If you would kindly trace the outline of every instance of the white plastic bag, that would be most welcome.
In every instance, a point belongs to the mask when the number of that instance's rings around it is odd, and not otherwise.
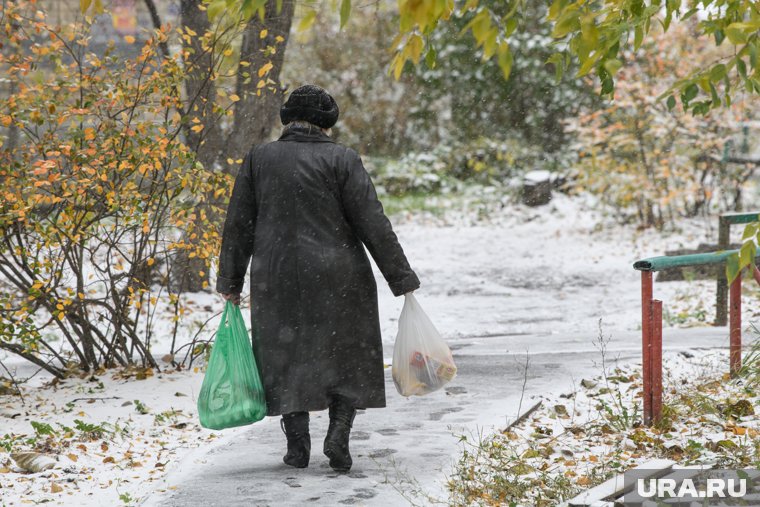
[[[394,348],[392,371],[392,376],[398,392],[403,396],[424,395],[438,390],[456,376],[457,369],[454,363],[451,351],[417,301],[412,293],[405,295],[405,301],[399,321],[399,328]]]

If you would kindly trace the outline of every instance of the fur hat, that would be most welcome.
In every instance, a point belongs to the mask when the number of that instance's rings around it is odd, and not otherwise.
[[[281,122],[285,125],[294,121],[306,121],[325,129],[331,128],[337,122],[339,114],[339,108],[332,96],[323,89],[314,85],[304,85],[294,90],[281,108],[280,113]]]

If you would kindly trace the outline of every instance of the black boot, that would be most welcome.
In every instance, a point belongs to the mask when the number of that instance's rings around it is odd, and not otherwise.
[[[298,468],[307,468],[310,457],[311,443],[309,431],[309,416],[308,412],[294,412],[283,415],[281,421],[281,427],[287,438],[287,454],[282,458],[285,464]]]
[[[345,399],[340,398],[336,398],[329,408],[329,413],[330,421],[328,431],[324,443],[324,453],[329,459],[329,464],[335,470],[341,472],[345,472],[349,471],[352,465],[352,459],[349,452],[349,440],[350,432],[356,412],[355,408],[348,403]]]

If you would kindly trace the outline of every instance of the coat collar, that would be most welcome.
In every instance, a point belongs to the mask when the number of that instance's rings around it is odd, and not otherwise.
[[[334,143],[335,141],[320,130],[298,127],[291,127],[283,130],[279,140],[282,141],[309,142],[327,142]]]

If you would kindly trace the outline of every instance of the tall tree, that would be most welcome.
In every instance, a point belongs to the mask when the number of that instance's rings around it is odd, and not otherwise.
[[[199,0],[180,0],[182,55],[186,75],[185,88],[184,133],[189,146],[196,151],[198,161],[206,167],[233,173],[248,150],[254,145],[268,140],[283,100],[284,88],[279,81],[295,8],[295,0],[267,0],[254,16],[246,16],[244,9],[223,15],[212,12],[206,2]],[[173,283],[183,290],[196,291],[203,289],[207,278],[204,260],[180,255],[175,264]],[[218,85],[230,65],[227,59],[236,53],[237,57],[231,77],[234,81],[233,93],[229,93]],[[144,0],[156,29],[162,25],[154,0]],[[192,238],[183,238],[186,242],[202,240],[202,234]],[[168,47],[163,48],[168,58]]]

